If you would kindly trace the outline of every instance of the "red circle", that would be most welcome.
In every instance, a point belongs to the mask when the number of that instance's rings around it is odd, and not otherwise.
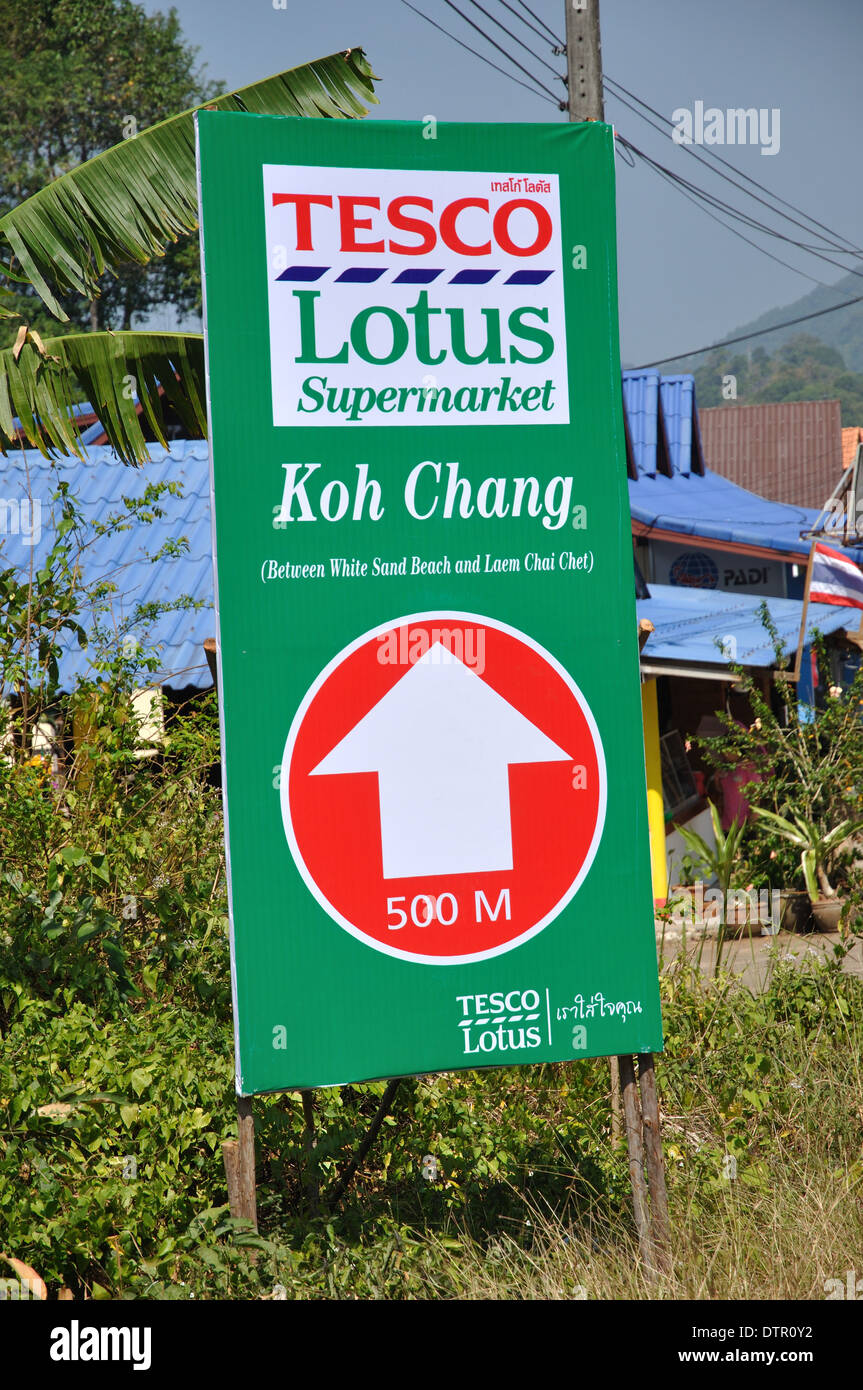
[[[555,914],[592,858],[604,809],[604,760],[593,720],[571,680],[528,639],[484,620],[440,614],[417,617],[372,635],[346,652],[310,693],[288,739],[282,785],[287,785],[286,830],[303,877],[331,914],[378,949],[412,958],[451,961],[499,953]],[[567,760],[510,764],[507,770],[512,869],[384,877],[379,778],[375,770],[321,775],[313,771],[409,671],[438,633],[448,634],[440,643],[557,747]],[[425,730],[418,722],[415,743],[421,749]],[[429,922],[429,900],[438,908]]]

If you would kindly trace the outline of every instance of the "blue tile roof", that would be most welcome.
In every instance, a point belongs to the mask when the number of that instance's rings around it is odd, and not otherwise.
[[[697,450],[693,459],[694,391],[694,378],[690,375],[662,376],[660,383],[660,398],[672,473],[688,477],[691,471],[700,472],[704,469]]]
[[[765,668],[775,665],[772,644],[758,614],[763,599],[750,595],[727,595],[711,591],[650,584],[650,598],[636,602],[638,618],[650,619],[655,629],[644,646],[642,658],[669,661],[681,664],[728,665],[731,659],[745,666]],[[796,652],[801,618],[801,603],[796,600],[770,597],[765,601],[792,663]],[[812,603],[807,610],[806,637],[808,641],[816,630],[825,635],[845,627],[857,625],[857,611],[852,609]],[[717,646],[717,639],[727,647],[730,656],[724,657]]]
[[[29,494],[41,505],[41,537],[34,527],[32,547],[21,534],[0,534],[0,566],[27,570],[32,556],[37,568],[54,544],[54,519],[59,517],[59,505],[51,500],[61,481],[68,483],[82,510],[87,547],[82,553],[82,573],[86,586],[106,579],[117,587],[111,599],[110,621],[120,627],[140,604],[175,601],[185,595],[205,606],[196,611],[167,611],[134,634],[159,656],[160,670],[144,678],[180,688],[187,686],[209,687],[211,680],[202,645],[205,638],[215,636],[211,547],[208,445],[203,441],[172,442],[170,451],[150,444],[151,461],[136,469],[119,463],[109,446],[91,447],[84,462],[74,457],[48,461],[34,450],[11,452],[0,464],[0,491],[5,502],[21,502]],[[107,536],[94,537],[94,525],[126,511],[123,497],[141,499],[150,484],[179,483],[182,495],[163,494],[154,505],[165,514],[148,522],[133,520],[128,528]],[[61,663],[62,683],[68,690],[77,679],[92,672],[93,651],[68,642]],[[184,540],[183,553],[152,559],[166,544],[175,547]]]
[[[629,483],[631,518],[650,528],[775,550],[805,561],[810,549],[810,540],[801,539],[800,533],[813,525],[818,515],[814,510],[765,500],[745,490],[708,468],[703,475],[643,476]]]
[[[702,464],[693,376],[686,374],[663,377],[651,371],[628,371],[623,373],[624,404],[637,477],[628,481],[632,519],[651,530],[655,529],[773,550],[797,560],[808,557],[810,542],[799,534],[813,527],[819,513],[812,509],[770,501],[744,489]],[[669,472],[662,472],[663,441],[667,448]],[[863,551],[847,550],[858,563],[863,562]]]
[[[654,476],[657,470],[657,432],[659,420],[659,374],[651,372],[623,372],[623,394],[626,419],[638,476]]]

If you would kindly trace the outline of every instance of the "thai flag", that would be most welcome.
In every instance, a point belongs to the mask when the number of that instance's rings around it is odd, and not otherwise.
[[[813,552],[809,596],[810,601],[863,609],[863,572],[859,566],[840,552],[816,542]]]

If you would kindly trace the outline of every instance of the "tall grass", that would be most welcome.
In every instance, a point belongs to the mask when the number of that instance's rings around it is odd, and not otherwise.
[[[583,1212],[571,1220],[537,1201],[525,1201],[525,1228],[485,1244],[472,1239],[462,1243],[454,1280],[460,1297],[474,1299],[824,1299],[832,1278],[845,1282],[847,1271],[863,1272],[863,986],[835,961],[778,968],[766,993],[757,999],[736,979],[706,982],[681,962],[664,982],[668,1048],[658,1065],[664,1115],[664,1138],[673,1235],[672,1272],[652,1284],[641,1263],[628,1210]]]

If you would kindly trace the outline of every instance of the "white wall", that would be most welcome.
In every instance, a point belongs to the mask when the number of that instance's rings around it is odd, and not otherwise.
[[[684,855],[689,852],[682,836],[676,830],[666,836],[666,855],[669,887],[681,883],[681,862]],[[709,846],[715,847],[715,838],[709,808],[706,808],[684,824],[702,836]]]

